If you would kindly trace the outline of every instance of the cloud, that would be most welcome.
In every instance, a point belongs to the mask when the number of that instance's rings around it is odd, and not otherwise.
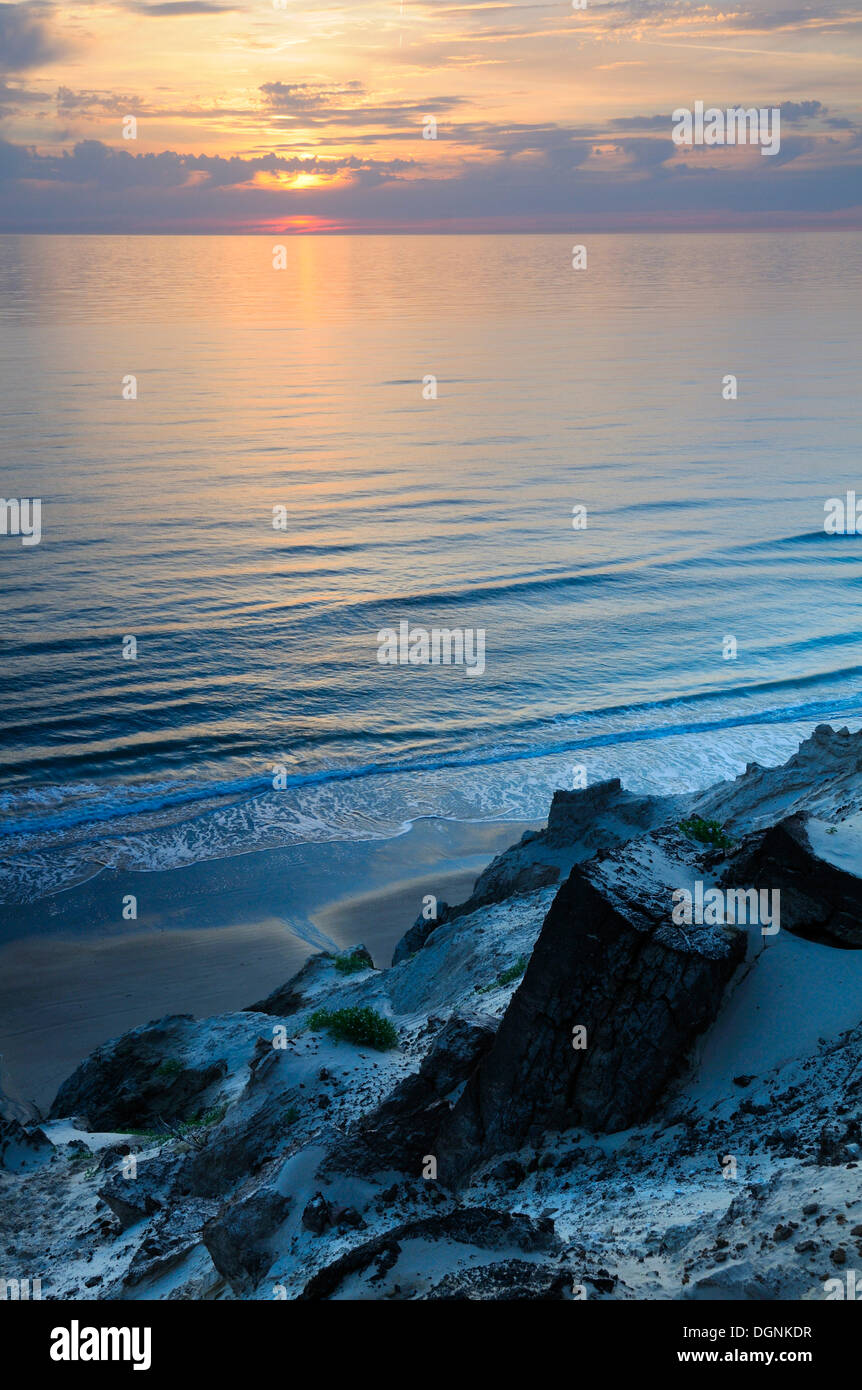
[[[804,225],[834,222],[862,226],[862,164],[846,162],[854,150],[811,137],[789,137],[776,160],[747,162],[669,161],[672,143],[650,135],[613,138],[601,158],[587,158],[595,147],[587,140],[570,142],[564,165],[557,129],[510,131],[517,145],[530,140],[534,149],[500,156],[494,152],[442,169],[435,149],[422,150],[424,161],[364,159],[356,154],[328,159],[269,153],[230,157],[178,153],[140,154],[86,140],[64,155],[46,154],[12,143],[0,144],[0,230],[131,231],[289,229],[292,218],[321,219],[324,225],[389,228],[458,227],[465,229],[573,230]],[[292,187],[297,173],[317,174],[315,186]]]
[[[671,114],[657,114],[651,115],[631,116],[611,119],[608,123],[609,128],[613,130],[623,129],[632,131],[639,130],[660,129],[670,131],[673,123]]]
[[[23,4],[0,4],[0,72],[7,73],[20,72],[47,64],[69,52],[69,46],[51,33],[49,22],[54,15],[50,7],[40,3],[25,0]]]
[[[826,115],[828,108],[818,100],[804,100],[799,102],[783,101],[775,105],[780,105],[782,122],[813,118]]]
[[[665,139],[646,137],[633,137],[617,141],[617,145],[626,153],[636,166],[646,168],[658,168],[674,158],[676,147],[669,135]]]
[[[135,13],[151,17],[178,17],[205,14],[233,13],[242,7],[215,3],[210,0],[164,0],[160,3],[149,4],[144,0],[130,0],[122,7]]]
[[[4,118],[22,108],[45,102],[45,93],[21,87],[11,87],[0,78],[0,118]]]
[[[260,172],[279,174],[312,173],[323,179],[332,178],[341,173],[393,175],[410,167],[410,160],[374,161],[353,155],[329,158],[278,155],[270,153],[252,156],[225,156],[181,154],[173,151],[135,154],[128,150],[109,146],[98,140],[88,140],[77,143],[72,151],[56,155],[42,154],[31,148],[0,141],[0,180],[34,180],[61,185],[86,185],[112,193],[132,189],[200,187],[205,183],[210,188],[238,187],[247,184]]]
[[[144,108],[140,100],[129,95],[91,91],[83,91],[77,92],[61,84],[56,91],[56,105],[58,113],[67,114],[72,112],[123,115],[131,112],[138,113]]]
[[[440,96],[420,102],[402,100],[392,101],[370,101],[364,85],[357,81],[331,86],[307,83],[288,83],[274,81],[262,84],[259,90],[266,106],[279,117],[301,126],[347,125],[355,128],[373,126],[395,126],[403,130],[406,122],[416,123],[425,116],[443,114],[465,104],[465,99],[459,96]],[[404,131],[411,138],[415,138],[415,132]]]

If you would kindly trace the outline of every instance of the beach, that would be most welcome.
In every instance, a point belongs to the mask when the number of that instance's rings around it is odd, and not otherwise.
[[[521,837],[526,824],[461,825],[433,820],[420,822],[395,840],[307,846],[260,852],[159,873],[126,875],[106,871],[65,893],[22,908],[20,915],[4,912],[6,939],[0,946],[0,1086],[16,1100],[35,1102],[44,1112],[62,1081],[94,1048],[129,1029],[171,1013],[193,1013],[197,1018],[244,1008],[289,979],[314,949],[340,949],[363,941],[378,967],[388,966],[395,944],[418,916],[425,893],[455,904],[468,896],[474,880],[493,855]],[[129,892],[139,899],[139,919],[123,922],[118,905]]]

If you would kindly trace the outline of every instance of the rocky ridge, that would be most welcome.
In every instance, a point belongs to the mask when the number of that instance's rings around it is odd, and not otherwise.
[[[0,1161],[6,1261],[43,1278],[43,1298],[816,1298],[862,1258],[862,956],[859,952],[862,789],[862,735],[820,726],[783,768],[750,767],[736,780],[684,798],[639,798],[614,781],[555,796],[546,830],[525,836],[480,874],[470,899],[412,927],[383,971],[356,945],[345,962],[318,952],[293,979],[244,1011],[201,1021],[184,1015],[152,1022],[102,1046],[64,1082],[46,1120],[0,1107]],[[781,930],[725,920],[674,921],[675,893],[781,890]],[[390,1021],[398,1046],[332,1036],[320,1010]]]

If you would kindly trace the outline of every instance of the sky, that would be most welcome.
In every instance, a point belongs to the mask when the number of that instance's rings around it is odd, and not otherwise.
[[[562,0],[461,3],[432,0],[111,0],[57,5],[45,0],[0,3],[0,232],[415,232],[696,230],[855,227],[862,225],[862,115],[860,95],[862,9],[838,0],[743,0],[739,7],[670,0]],[[700,101],[711,107],[781,108],[781,149],[771,158],[752,145],[679,146],[672,140],[672,112]]]

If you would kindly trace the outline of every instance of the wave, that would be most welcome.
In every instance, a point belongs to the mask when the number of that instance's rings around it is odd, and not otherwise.
[[[854,695],[838,701],[827,699],[726,713],[716,718],[584,733],[577,736],[533,743],[530,747],[483,749],[390,761],[377,760],[351,766],[287,772],[280,778],[279,789],[290,790],[377,779],[531,762],[582,751],[651,742],[740,728],[862,716],[862,695]],[[0,839],[57,832],[88,825],[99,825],[207,803],[240,802],[273,790],[272,775],[254,775],[191,786],[176,782],[128,785],[101,792],[89,803],[80,804],[80,787],[74,803],[53,814],[30,817],[13,814],[0,823]],[[799,680],[774,681],[662,700],[623,705],[589,713],[633,716],[712,700],[822,682],[823,676]],[[30,798],[11,792],[0,799],[0,811],[8,812]],[[861,672],[861,667],[851,667],[833,677]],[[76,794],[75,787],[68,787],[69,796]]]

